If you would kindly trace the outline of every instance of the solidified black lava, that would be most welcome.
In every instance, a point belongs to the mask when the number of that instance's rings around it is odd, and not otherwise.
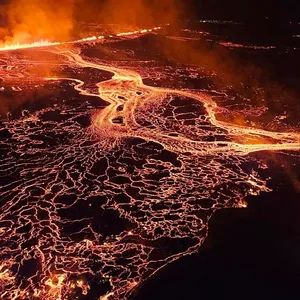
[[[298,281],[300,274],[300,260],[298,256],[300,249],[300,225],[299,216],[300,204],[299,199],[300,191],[293,184],[288,177],[284,176],[284,167],[275,164],[267,171],[274,175],[268,185],[275,190],[271,193],[264,193],[259,196],[247,196],[249,205],[247,209],[229,209],[221,210],[215,213],[209,223],[209,232],[208,237],[198,254],[194,254],[180,259],[161,270],[140,287],[130,298],[130,300],[197,299],[209,300],[220,299],[256,299],[260,300],[269,299],[288,299],[294,300],[299,299],[300,291]],[[295,163],[295,159],[288,158],[289,163]],[[297,170],[300,163],[296,163],[293,169]],[[278,162],[282,159],[278,154]],[[259,154],[262,158],[265,154]]]

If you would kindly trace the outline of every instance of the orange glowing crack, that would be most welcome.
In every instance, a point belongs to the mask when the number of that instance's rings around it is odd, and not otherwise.
[[[11,174],[12,181],[0,187],[2,201],[0,225],[0,295],[3,299],[39,299],[44,300],[75,299],[75,293],[88,296],[91,288],[90,277],[105,285],[100,300],[126,299],[136,287],[167,264],[181,257],[198,251],[206,236],[208,220],[216,210],[225,207],[247,207],[245,196],[269,190],[264,179],[260,178],[256,170],[263,167],[247,154],[258,151],[300,150],[300,136],[298,132],[275,132],[223,122],[216,117],[219,107],[210,95],[189,90],[152,87],[145,84],[138,70],[118,67],[108,63],[104,64],[75,52],[50,46],[48,51],[66,58],[63,65],[76,71],[73,76],[44,78],[54,88],[73,82],[72,86],[76,93],[106,101],[108,105],[101,109],[87,110],[85,106],[73,108],[63,107],[55,112],[64,118],[61,122],[42,119],[53,109],[44,109],[32,115],[3,123],[13,135],[13,142],[5,141],[5,145],[11,152],[5,161],[1,163],[0,174],[1,178]],[[110,80],[96,82],[94,90],[85,89],[85,81],[75,74],[85,69],[110,72],[112,76]],[[176,98],[181,99],[183,104],[193,100],[195,109],[189,117],[196,119],[195,125],[189,126],[179,120],[185,114],[176,110]],[[36,273],[21,277],[22,268],[32,260],[36,262]],[[227,136],[226,140],[204,139],[210,135],[207,129],[220,131]],[[83,111],[92,117],[90,126],[86,128],[79,127],[80,117],[86,117]],[[160,28],[118,34],[121,37],[146,33]],[[97,36],[73,42],[94,41],[105,37]],[[243,162],[254,164],[249,172],[242,168]],[[111,224],[100,224],[107,214]],[[164,251],[160,251],[159,243],[164,240]],[[23,45],[11,49],[30,48]],[[1,72],[6,74],[11,71],[6,69]],[[61,139],[58,144],[53,143],[57,139]]]

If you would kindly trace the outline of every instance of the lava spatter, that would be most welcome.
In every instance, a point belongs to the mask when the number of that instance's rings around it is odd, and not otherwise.
[[[82,55],[78,49],[67,50],[58,46],[43,49],[60,58],[53,72],[56,76],[46,76],[42,81],[52,91],[46,96],[56,105],[36,110],[33,114],[24,112],[22,117],[3,120],[2,125],[1,163],[0,174],[1,213],[0,228],[0,294],[3,299],[82,299],[125,299],[138,285],[167,264],[183,256],[197,251],[206,237],[208,222],[215,210],[227,207],[245,207],[245,195],[268,191],[265,180],[259,177],[257,170],[266,166],[247,154],[265,150],[300,150],[300,135],[296,132],[274,132],[227,123],[217,119],[218,104],[207,94],[193,91],[154,87],[145,85],[138,70],[126,69]],[[24,64],[16,68],[18,76],[13,85],[19,88],[10,93],[20,93],[27,87],[23,80],[30,65],[36,63],[33,58],[24,58]],[[112,77],[89,85],[92,76],[83,76],[88,69],[94,77],[97,72],[109,72]],[[19,54],[9,53],[1,58],[7,66],[12,66]],[[6,67],[0,70],[4,80],[13,72]],[[62,103],[56,102],[60,94]],[[38,90],[42,82],[35,84]]]

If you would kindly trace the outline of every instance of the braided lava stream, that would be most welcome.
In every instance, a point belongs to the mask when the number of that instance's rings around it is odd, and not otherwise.
[[[269,190],[264,179],[260,178],[258,170],[267,166],[249,154],[257,151],[300,150],[300,135],[295,132],[273,132],[221,122],[216,117],[218,106],[208,94],[187,90],[176,90],[146,86],[137,71],[101,64],[74,51],[51,47],[48,51],[66,58],[68,66],[82,70],[86,68],[113,73],[112,79],[96,83],[96,90],[87,89],[83,80],[75,77],[45,78],[49,82],[55,84],[72,83],[75,90],[84,96],[102,99],[109,103],[105,108],[86,112],[81,109],[65,109],[63,121],[42,120],[46,110],[40,111],[26,119],[7,120],[2,122],[12,137],[4,141],[2,147],[6,149],[5,159],[1,161],[0,178],[10,178],[0,186],[1,204],[0,237],[0,294],[2,299],[126,299],[137,286],[167,264],[183,256],[198,251],[207,234],[208,222],[215,210],[227,207],[245,207],[244,197]],[[80,127],[75,119],[84,114],[91,115],[91,125],[87,128]],[[59,143],[45,145],[44,141],[48,139],[59,139]]]
[[[197,94],[190,92],[163,88],[151,87],[143,84],[141,76],[136,72],[129,70],[122,70],[112,67],[96,64],[85,60],[78,54],[70,52],[63,53],[70,60],[82,67],[88,67],[110,72],[114,74],[112,79],[98,84],[99,94],[93,94],[85,92],[81,87],[85,82],[81,82],[74,88],[84,95],[93,96],[98,96],[111,104],[94,116],[93,123],[93,127],[96,132],[100,132],[114,138],[132,136],[159,143],[167,150],[181,152],[189,152],[204,155],[222,151],[243,154],[248,154],[252,152],[266,150],[296,150],[300,148],[300,134],[291,132],[287,133],[273,132],[230,124],[223,122],[217,120],[215,116],[217,105],[212,99],[204,94]],[[168,95],[176,95],[196,100],[203,104],[207,113],[207,118],[213,126],[227,131],[229,135],[235,136],[242,136],[247,140],[246,136],[253,136],[262,140],[269,139],[270,143],[247,144],[232,142],[224,142],[216,141],[212,143],[204,142],[197,142],[185,136],[173,137],[161,132],[154,130],[146,130],[139,125],[135,117],[135,113],[137,106],[153,103],[160,103]],[[116,125],[112,122],[116,118],[122,118],[122,126]],[[118,107],[122,107],[121,112],[118,112]]]

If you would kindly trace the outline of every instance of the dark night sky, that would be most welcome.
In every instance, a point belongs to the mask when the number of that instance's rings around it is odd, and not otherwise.
[[[300,21],[300,0],[176,0],[180,3],[182,3],[188,7],[188,18],[192,15],[197,18],[236,20],[254,22],[264,19],[266,16],[275,22]],[[84,4],[84,6],[88,6],[88,4],[93,4],[93,7],[97,7],[100,8],[103,4],[113,0],[74,0]],[[153,1],[149,0],[141,0],[148,4],[150,7],[153,6]],[[9,2],[13,0],[0,0],[0,5]],[[128,5],[130,6],[133,0],[128,0]],[[54,4],[59,3],[55,0],[52,0]],[[162,0],[159,2],[168,2],[168,0]]]
[[[271,19],[277,20],[278,22],[282,21],[293,20],[300,20],[300,1],[294,0],[207,0],[197,1],[195,0],[194,3],[197,7],[198,14],[199,16],[203,15],[209,18],[224,19],[232,19],[252,21],[254,22],[258,19],[264,18],[267,16]]]

